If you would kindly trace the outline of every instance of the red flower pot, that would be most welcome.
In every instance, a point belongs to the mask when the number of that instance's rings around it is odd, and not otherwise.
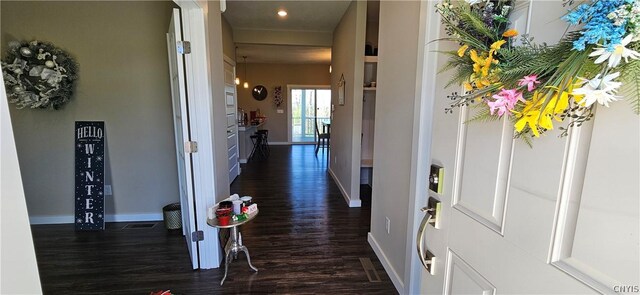
[[[229,225],[229,224],[231,217],[230,215],[225,215],[223,216],[219,216],[217,217],[219,226],[220,225],[223,226]]]

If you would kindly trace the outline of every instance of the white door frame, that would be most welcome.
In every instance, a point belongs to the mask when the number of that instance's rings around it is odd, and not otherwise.
[[[212,78],[217,79],[222,78],[222,73],[215,75],[211,66],[209,57],[210,49],[207,28],[209,13],[209,2],[202,0],[173,0],[181,8],[183,32],[183,39],[191,42],[191,53],[185,56],[185,64],[187,84],[187,89],[189,97],[189,110],[192,141],[198,142],[198,151],[193,154],[193,173],[196,210],[195,215],[196,230],[203,231],[205,240],[199,242],[199,260],[201,269],[217,268],[220,264],[221,256],[217,229],[207,225],[207,208],[216,204],[216,198],[221,192],[220,183],[224,183],[219,178],[223,177],[227,178],[226,184],[228,185],[228,175],[216,173],[216,163],[214,139],[217,135],[213,131],[218,127],[214,123],[214,97],[212,93]],[[218,61],[221,63],[223,59],[221,52]],[[214,69],[223,72],[222,68]],[[226,135],[226,124],[224,129]]]
[[[432,17],[436,15],[435,6],[428,2],[423,2],[420,8],[420,21],[417,62],[415,104],[413,126],[411,165],[411,172],[406,245],[405,253],[406,257],[403,282],[405,294],[419,294],[421,290],[421,282],[422,266],[417,254],[417,243],[416,239],[419,227],[424,214],[419,209],[427,205],[428,191],[423,188],[428,187],[428,178],[431,159],[431,149],[433,117],[435,92],[436,86],[435,82],[438,71],[437,63],[438,59],[437,43],[429,41],[438,39],[440,28],[440,22],[438,17]]]
[[[287,127],[288,145],[293,143],[292,139],[291,120],[292,109],[291,98],[291,89],[326,89],[331,90],[331,85],[307,85],[287,84],[287,122]],[[315,144],[315,142],[310,142],[307,144]]]

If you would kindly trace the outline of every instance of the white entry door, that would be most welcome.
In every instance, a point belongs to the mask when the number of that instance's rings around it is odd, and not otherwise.
[[[180,15],[180,9],[174,9],[167,35],[167,42],[169,59],[171,83],[174,124],[178,172],[183,231],[194,269],[199,268],[198,247],[198,243],[193,241],[191,234],[196,229],[194,214],[195,210],[193,190],[191,155],[185,151],[185,146],[190,140],[187,101],[186,81],[183,56],[177,51],[178,42],[182,41]]]
[[[432,274],[421,267],[419,292],[423,294],[557,294],[630,293],[639,291],[640,279],[639,239],[640,233],[639,201],[640,157],[640,129],[639,118],[624,99],[613,104],[608,108],[598,106],[596,118],[578,129],[573,129],[568,137],[559,138],[560,131],[556,129],[535,140],[532,148],[519,140],[513,140],[513,127],[509,121],[464,124],[471,110],[464,108],[447,115],[444,111],[449,102],[445,97],[456,89],[436,86],[431,151],[431,162],[444,168],[442,193],[424,191],[418,207],[426,206],[428,196],[441,201],[442,209],[438,227],[425,225],[424,245],[435,257]],[[556,43],[567,26],[560,18],[565,12],[560,1],[517,1],[512,20],[518,31],[531,33],[536,42]],[[439,42],[437,50],[456,50],[458,45]],[[427,23],[436,31],[439,20],[434,12]],[[448,75],[437,75],[435,85],[446,85]],[[437,69],[446,59],[440,55]],[[444,31],[440,29],[440,37],[445,37]]]

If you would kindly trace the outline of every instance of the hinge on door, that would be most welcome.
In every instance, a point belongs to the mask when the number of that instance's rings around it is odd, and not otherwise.
[[[190,54],[191,52],[191,46],[189,41],[178,41],[177,44],[177,52],[180,54]]]
[[[198,146],[196,141],[189,141],[185,142],[185,152],[188,153],[196,153],[198,150]]]
[[[204,235],[203,231],[194,231],[196,232],[192,232],[191,236],[192,238],[192,242],[204,241]]]

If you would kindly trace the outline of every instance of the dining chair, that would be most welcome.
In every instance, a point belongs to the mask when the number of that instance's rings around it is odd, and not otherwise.
[[[320,147],[327,148],[328,150],[330,143],[330,134],[328,133],[320,133],[319,130],[318,126],[318,122],[316,119],[315,124],[315,130],[317,137],[316,147],[315,152],[317,156]]]

